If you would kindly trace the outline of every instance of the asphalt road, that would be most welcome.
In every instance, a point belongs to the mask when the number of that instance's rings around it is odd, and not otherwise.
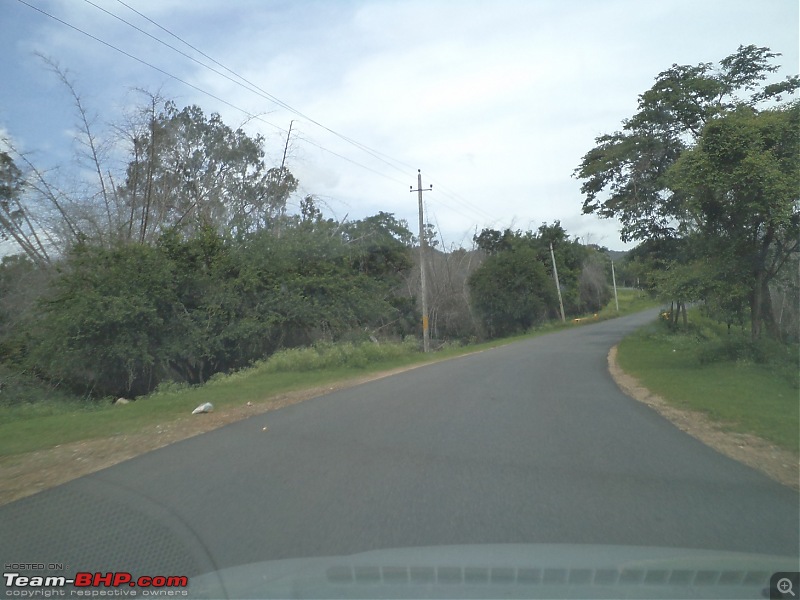
[[[798,552],[798,494],[719,454],[675,428],[651,409],[621,394],[606,371],[606,355],[612,344],[656,315],[650,312],[552,334],[413,370],[242,421],[156,451],[0,508],[0,551],[4,563],[63,563],[65,571],[131,571],[138,574],[191,575],[240,564],[283,558],[348,554],[382,548],[454,544],[526,543],[612,544],[724,550],[796,556]]]

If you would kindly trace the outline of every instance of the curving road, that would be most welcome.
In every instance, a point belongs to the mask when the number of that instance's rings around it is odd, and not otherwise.
[[[282,558],[348,554],[374,549],[452,544],[528,543],[612,544],[722,550],[798,556],[798,494],[713,451],[671,425],[651,409],[621,394],[606,371],[606,352],[627,333],[653,319],[655,310],[557,333],[416,369],[252,418],[173,445],[0,508],[0,551],[4,563],[62,562],[65,571],[130,571],[143,574],[191,575],[235,565]]]

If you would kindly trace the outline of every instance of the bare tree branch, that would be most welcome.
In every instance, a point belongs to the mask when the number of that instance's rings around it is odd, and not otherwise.
[[[111,213],[111,208],[105,179],[102,172],[100,153],[98,146],[86,108],[73,82],[69,78],[66,71],[62,70],[54,60],[39,53],[35,53],[58,78],[67,89],[72,97],[80,122],[80,126],[85,139],[81,141],[88,149],[88,156],[92,163],[98,179],[107,217],[109,236],[115,231]]]

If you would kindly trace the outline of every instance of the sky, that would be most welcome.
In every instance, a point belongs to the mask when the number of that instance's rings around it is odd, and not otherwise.
[[[292,120],[286,164],[300,182],[297,199],[310,193],[320,201],[325,217],[357,219],[384,211],[417,225],[417,169],[421,170],[426,208],[426,219],[438,229],[444,247],[471,246],[473,234],[485,227],[528,230],[558,220],[571,236],[619,251],[633,246],[620,242],[618,222],[581,214],[583,196],[573,172],[599,135],[613,132],[636,111],[638,95],[650,88],[658,74],[674,64],[716,63],[743,45],[767,46],[781,55],[775,81],[800,72],[798,1],[791,0],[177,0],[0,0],[0,130],[39,165],[67,169],[74,163],[76,115],[69,94],[36,54],[47,56],[69,72],[102,137],[145,97],[139,90],[158,92],[181,107],[196,103],[207,114],[218,112],[228,125],[263,135],[269,166],[279,166]]]

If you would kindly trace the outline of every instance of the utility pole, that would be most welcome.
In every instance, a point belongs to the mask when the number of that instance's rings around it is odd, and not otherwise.
[[[616,308],[616,312],[619,312],[619,306],[618,299],[616,282],[615,277],[614,263],[611,260],[612,275],[612,279],[614,291],[615,300]]]
[[[425,190],[422,187],[421,170],[418,169],[418,186],[416,190],[410,185],[410,192],[418,192],[419,222],[420,260],[421,294],[422,306],[423,346],[423,350],[426,354],[430,349],[430,341],[428,311],[425,263],[425,251],[426,245],[424,228],[423,205],[423,191],[432,191],[432,184]]]
[[[558,276],[556,263],[553,250],[552,242],[550,242],[549,247],[552,261],[553,265],[555,282],[557,290],[560,306],[560,310],[561,318],[562,322],[565,322],[565,315],[562,297]]]

